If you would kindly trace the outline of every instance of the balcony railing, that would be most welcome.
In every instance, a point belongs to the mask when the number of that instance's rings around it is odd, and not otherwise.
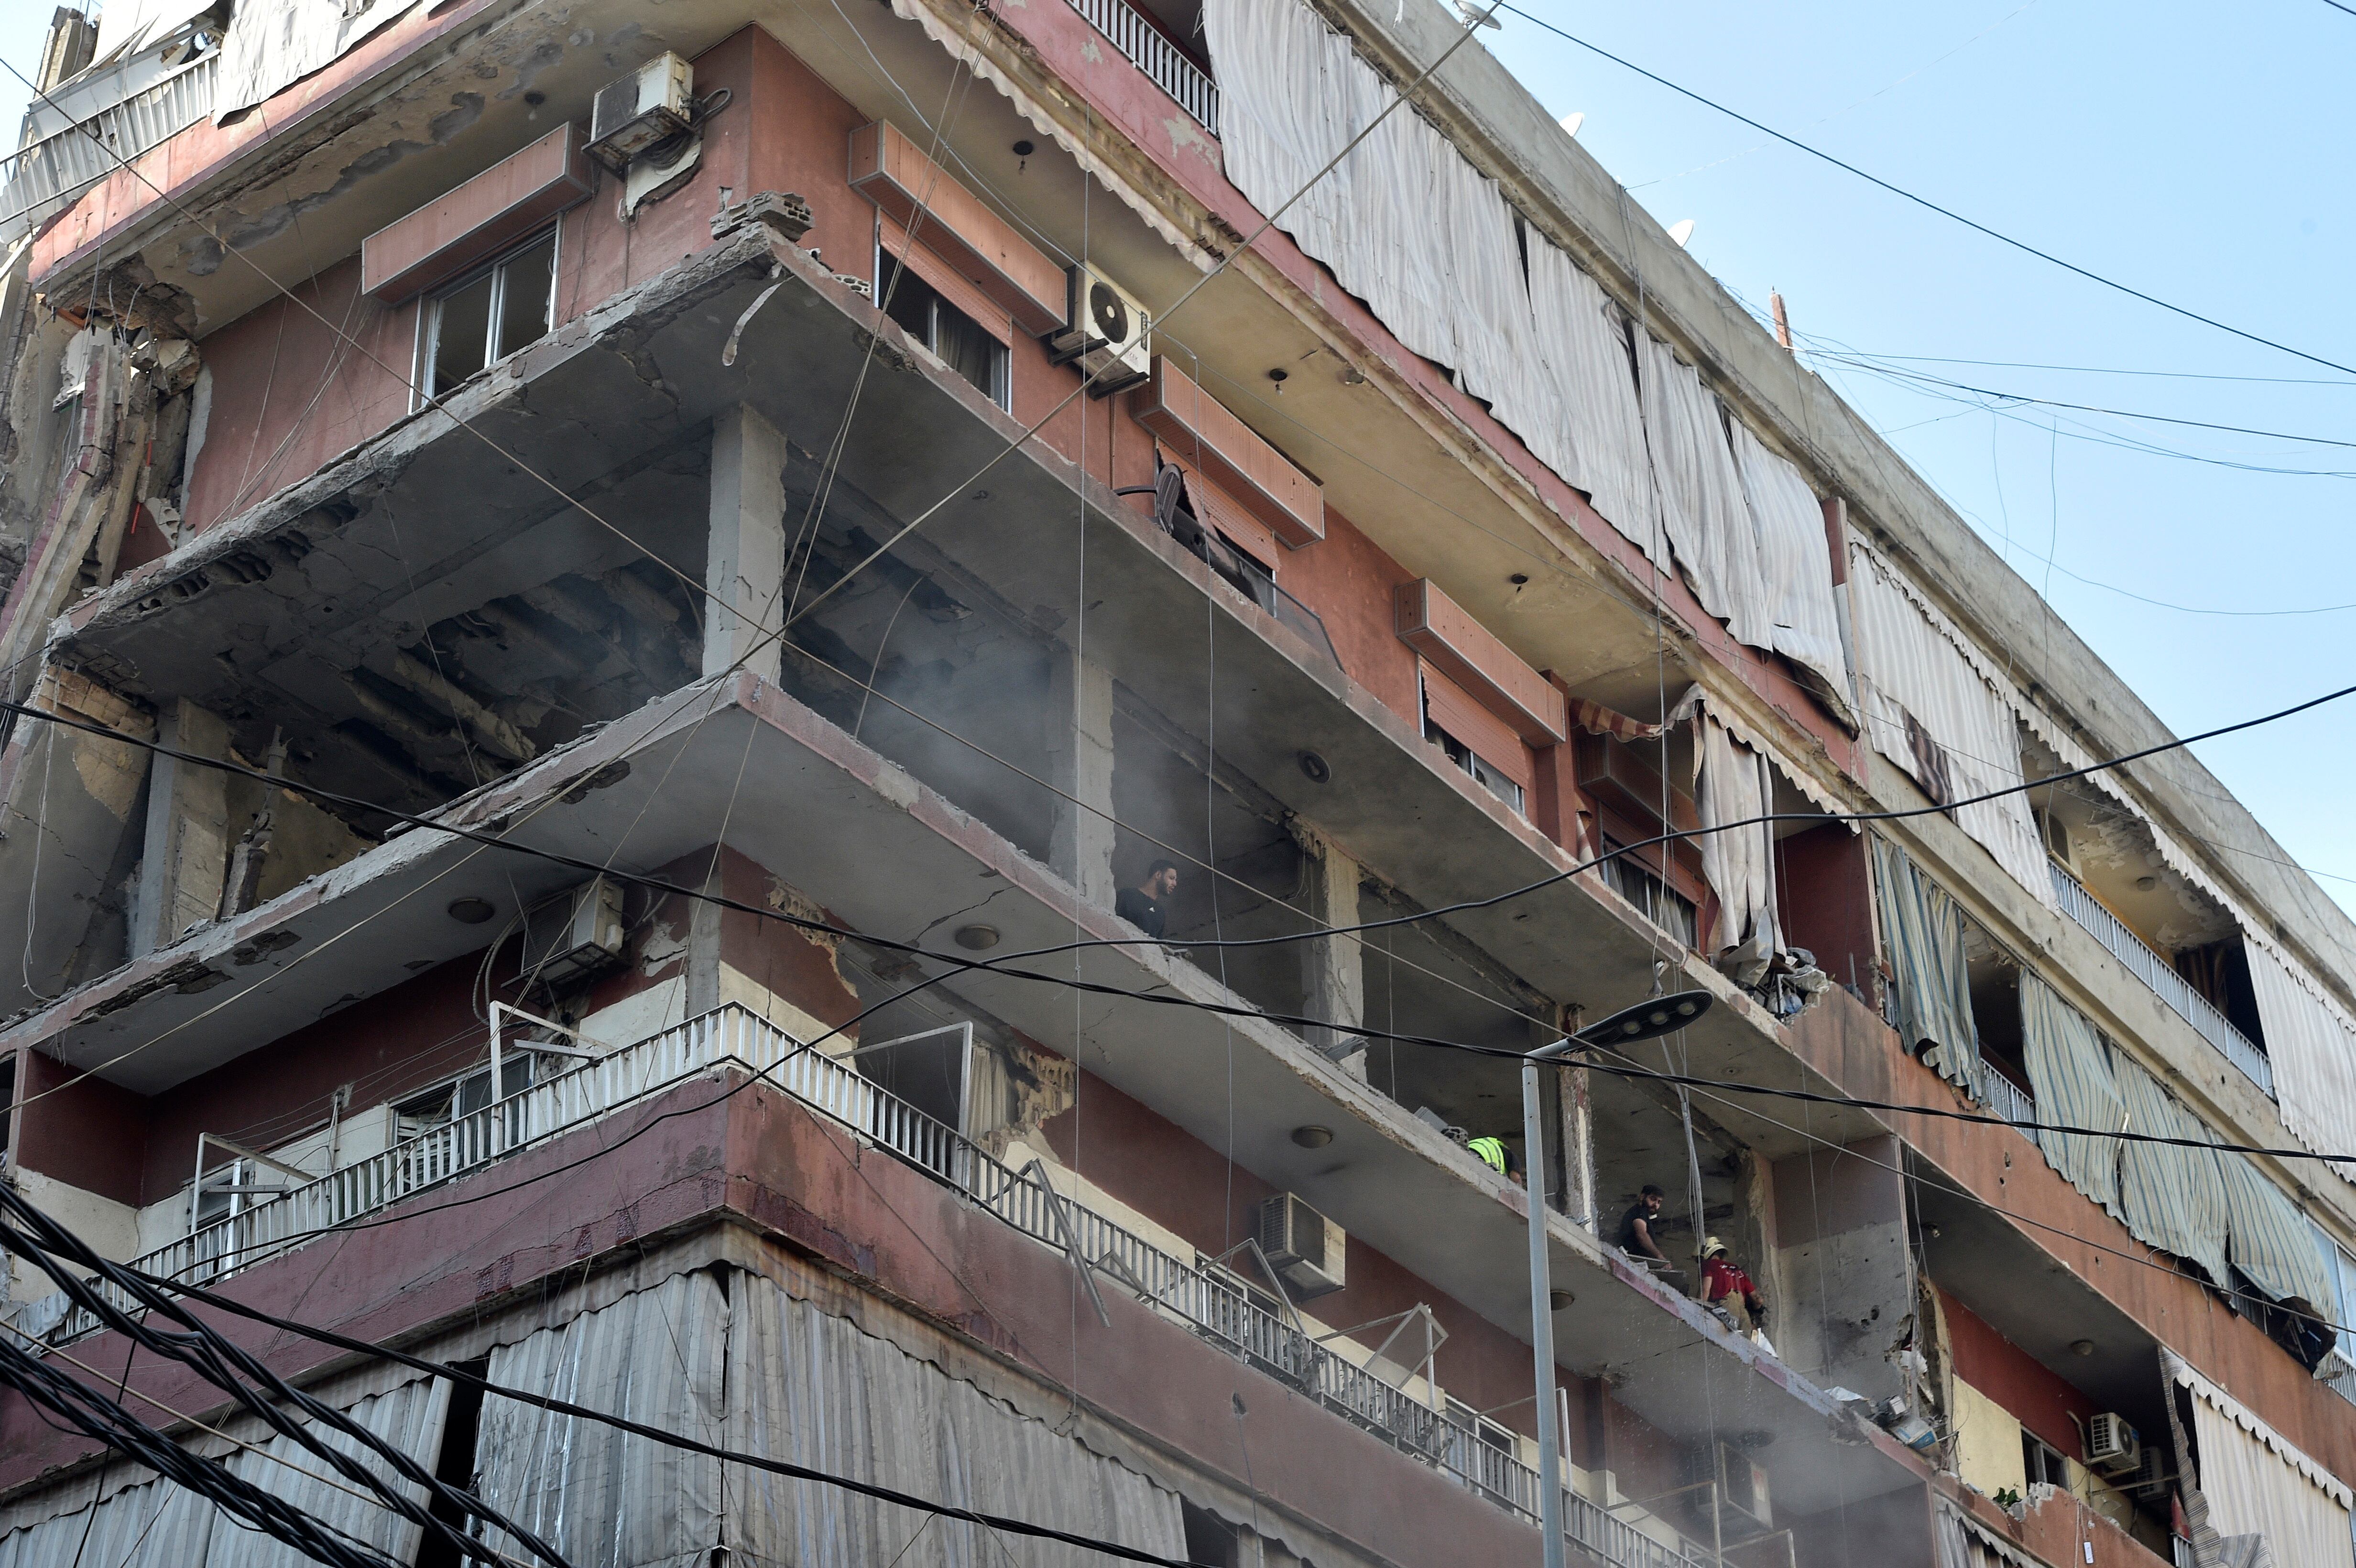
[[[2264,1051],[2245,1036],[2178,973],[2169,960],[2143,942],[2059,864],[2049,861],[2054,892],[2062,911],[2094,936],[2173,1010],[2189,1022],[2271,1098],[2275,1090],[2270,1063]]]
[[[1075,9],[1213,135],[1218,134],[1219,93],[1210,76],[1183,54],[1139,11],[1124,0],[1072,0]]]
[[[1321,1344],[1292,1321],[1261,1307],[1224,1274],[1183,1261],[1083,1205],[1052,1192],[1034,1173],[1015,1171],[953,1129],[879,1088],[847,1064],[797,1042],[734,1003],[529,1088],[133,1260],[144,1273],[192,1283],[213,1282],[349,1222],[726,1065],[760,1072],[804,1104],[949,1187],[1023,1235],[1062,1252],[1069,1242],[1097,1276],[1497,1505],[1535,1520],[1539,1477],[1515,1456],[1483,1440],[1472,1425]],[[1713,1561],[1707,1549],[1681,1538],[1674,1546],[1566,1488],[1563,1512],[1567,1539],[1614,1568],[1692,1568]],[[62,1344],[99,1327],[88,1314],[32,1307],[18,1322],[55,1321],[49,1341]]]
[[[1984,1061],[1981,1067],[1981,1101],[1991,1114],[2016,1123],[2033,1123],[2036,1119],[2036,1106],[2031,1096]],[[2016,1128],[2033,1143],[2037,1142],[2037,1134],[2026,1126]]]
[[[120,66],[102,69],[50,94],[58,107],[37,101],[25,122],[30,144],[0,163],[0,243],[11,242],[92,184],[209,114],[214,107],[220,55],[219,49],[176,68],[160,68],[154,49]]]

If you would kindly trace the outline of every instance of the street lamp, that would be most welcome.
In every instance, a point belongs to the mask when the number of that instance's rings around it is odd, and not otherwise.
[[[1644,1040],[1683,1029],[1710,1008],[1713,999],[1708,992],[1691,991],[1654,999],[1620,1011],[1562,1040],[1526,1054],[1522,1071],[1526,1196],[1528,1217],[1529,1273],[1540,1455],[1540,1521],[1543,1541],[1543,1568],[1566,1568],[1561,1508],[1561,1459],[1556,1403],[1550,1275],[1546,1233],[1546,1203],[1538,1063],[1554,1061],[1571,1051],[1590,1046],[1618,1046]]]

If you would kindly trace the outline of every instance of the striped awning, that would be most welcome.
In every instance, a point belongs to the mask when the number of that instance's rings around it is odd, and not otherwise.
[[[1950,1081],[1976,1093],[1981,1072],[1970,999],[1962,912],[1951,897],[1922,873],[1901,848],[1876,835],[1872,839],[1875,882],[1887,955],[1894,971],[1898,1028],[1910,1048],[1924,1051],[1924,1059]]]
[[[2117,1089],[2107,1044],[2094,1026],[2032,972],[2023,970],[2020,980],[2024,1052],[2041,1126],[2056,1125],[2115,1131],[2126,1128],[2127,1111]],[[2121,1216],[2117,1139],[2040,1130],[2038,1142],[2049,1163],[2073,1186],[2116,1216]]]
[[[2295,1202],[2241,1154],[2220,1152],[2216,1157],[2222,1169],[2230,1219],[2230,1254],[2232,1262],[2254,1285],[2278,1300],[2298,1297],[2328,1313],[2337,1300],[2308,1221]]]
[[[2121,1146],[2119,1164],[2120,1208],[2129,1231],[2147,1244],[2199,1264],[2220,1287],[2227,1284],[2229,1209],[2224,1179],[2212,1155],[2208,1151],[2129,1141]],[[2206,1140],[2210,1136],[2201,1122],[2169,1095],[2153,1075],[2123,1051],[2113,1052],[2115,1080],[2129,1130],[2167,1136]]]

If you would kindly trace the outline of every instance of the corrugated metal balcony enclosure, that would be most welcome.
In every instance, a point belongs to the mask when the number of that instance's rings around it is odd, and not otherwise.
[[[213,111],[220,55],[217,47],[198,58],[173,59],[190,51],[185,40],[143,52],[117,65],[100,67],[53,91],[46,102],[37,100],[26,116],[20,150],[0,163],[0,244],[13,242],[91,186]]]
[[[1499,1506],[1535,1521],[1539,1479],[1532,1468],[1483,1438],[1470,1419],[1430,1403],[1439,1396],[1425,1383],[1421,1395],[1331,1349],[1296,1318],[1264,1306],[1224,1271],[1185,1261],[1052,1188],[1039,1167],[1017,1172],[948,1125],[880,1088],[847,1062],[797,1041],[738,1004],[729,1004],[526,1088],[284,1194],[273,1195],[136,1260],[132,1266],[164,1279],[211,1285],[334,1231],[723,1067],[760,1074],[812,1110],[947,1186],[1025,1237],[1073,1257],[1099,1289],[1108,1284]],[[1654,1520],[1650,1529],[1567,1490],[1563,1512],[1570,1541],[1616,1568],[1674,1568],[1718,1561],[1712,1551]],[[59,1296],[17,1309],[21,1328],[60,1346],[96,1331],[96,1319]]]

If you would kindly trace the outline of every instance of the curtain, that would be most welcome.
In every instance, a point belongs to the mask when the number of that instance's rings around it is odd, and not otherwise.
[[[2282,955],[2254,937],[2244,941],[2282,1118],[2290,1131],[2309,1148],[2321,1152],[2346,1152],[2356,1120],[2356,1034],[2344,1015]],[[2356,1166],[2334,1163],[2321,1166],[2355,1183]]]
[[[1847,662],[1843,651],[1833,580],[1831,549],[1821,503],[1795,465],[1768,450],[1738,420],[1729,425],[1734,454],[1756,540],[1761,577],[1766,592],[1771,642],[1766,645],[1818,676],[1838,708],[1846,713],[1849,689]]]
[[[720,1541],[721,1481],[719,1462],[587,1422],[491,1396],[485,1401],[477,1439],[478,1484],[485,1500],[555,1546],[577,1568],[702,1568]],[[680,1275],[491,1352],[488,1381],[584,1404],[717,1445],[723,1438],[722,1392],[730,1309],[712,1273]],[[501,1534],[494,1543],[511,1555],[524,1556],[523,1547]]]
[[[2126,1115],[2104,1040],[2092,1024],[2032,972],[2023,970],[2019,980],[2025,1056],[2040,1126],[2037,1141],[2049,1164],[2082,1193],[2120,1217],[2118,1142],[2109,1137],[2041,1130],[2059,1124],[2106,1131],[2124,1130]]]
[[[1447,240],[1455,262],[1457,359],[1460,383],[1471,395],[1487,401],[1495,419],[1526,439],[1528,432],[1560,430],[1564,419],[1558,387],[1537,348],[1531,302],[1524,273],[1515,216],[1497,185],[1451,151],[1447,162],[1451,188]]]
[[[2276,1568],[2347,1568],[2351,1562],[2350,1488],[2257,1416],[2169,1352],[2162,1352],[2175,1382],[2190,1390],[2198,1492],[2205,1505],[2206,1523],[2230,1552],[2239,1540],[2258,1537]]]
[[[1916,727],[1938,745],[1950,799],[1965,799],[2023,781],[2016,706],[1972,654],[1966,642],[1874,552],[1861,545],[1852,547],[1851,587],[1864,728],[1875,749],[1935,795],[1936,786],[1909,730]],[[2016,794],[1956,809],[1953,818],[2042,904],[2056,907],[2046,852],[2025,795]]]
[[[1756,647],[1772,646],[1772,611],[1759,569],[1757,544],[1717,398],[1702,386],[1697,370],[1678,360],[1667,346],[1639,331],[1640,400],[1667,540],[1706,611],[1722,621],[1738,642]]]
[[[2229,1211],[2231,1260],[2257,1288],[2277,1300],[2299,1298],[2326,1313],[2339,1298],[2322,1264],[2308,1221],[2296,1203],[2242,1155],[2222,1151],[2215,1157],[2221,1165]]]
[[[2221,1289],[2228,1285],[2229,1207],[2223,1177],[2213,1155],[2204,1150],[2125,1141],[2119,1147],[2119,1184],[2121,1214],[2131,1233],[2150,1245],[2200,1264]],[[2113,1053],[2115,1081],[2128,1130],[2208,1141],[2211,1136],[2198,1118],[2177,1103],[2140,1064],[2121,1051]]]
[[[1173,1558],[1186,1556],[1179,1499],[1152,1481],[838,1317],[793,1297],[760,1275],[739,1275],[729,1354],[729,1445],[986,1511],[1015,1514]],[[1003,1544],[979,1526],[939,1519],[833,1488],[754,1472],[731,1471],[733,1560],[764,1566],[900,1563],[900,1568],[1005,1568]],[[1023,1568],[1099,1568],[1100,1555],[1039,1540],[1018,1547]]]
[[[1642,417],[1623,318],[1598,284],[1555,246],[1536,234],[1529,235],[1528,283],[1538,352],[1545,357],[1557,386],[1563,423],[1554,440],[1543,436],[1531,448],[1569,483],[1588,493],[1598,514],[1660,566],[1666,566],[1665,549],[1658,547]]]
[[[1976,1094],[1981,1072],[1965,949],[1963,914],[1954,900],[1921,872],[1903,849],[1883,837],[1871,837],[1875,887],[1885,949],[1895,974],[1894,987],[1898,1029],[1910,1049],[1925,1050],[1924,1059],[1951,1082]]]
[[[305,1445],[281,1434],[261,1444],[262,1453],[241,1448],[227,1456],[223,1464],[232,1473],[400,1562],[414,1561],[423,1529],[343,1488],[349,1485]],[[348,1412],[356,1422],[431,1471],[438,1461],[449,1396],[449,1383],[440,1379],[421,1379],[359,1402]],[[307,1568],[313,1559],[269,1536],[221,1519],[214,1526],[204,1568]],[[358,1442],[339,1435],[323,1434],[326,1443],[384,1473],[382,1463]],[[424,1500],[424,1488],[403,1482],[400,1489],[413,1501]]]
[[[1719,951],[1751,943],[1756,956],[1766,957],[1783,945],[1774,906],[1772,824],[1761,823],[1726,832],[1705,832],[1698,839],[1704,878],[1718,896],[1723,915],[1710,944]],[[1765,815],[1773,797],[1764,759],[1733,738],[1717,716],[1704,709],[1697,715],[1695,790],[1699,824],[1705,830]]]

